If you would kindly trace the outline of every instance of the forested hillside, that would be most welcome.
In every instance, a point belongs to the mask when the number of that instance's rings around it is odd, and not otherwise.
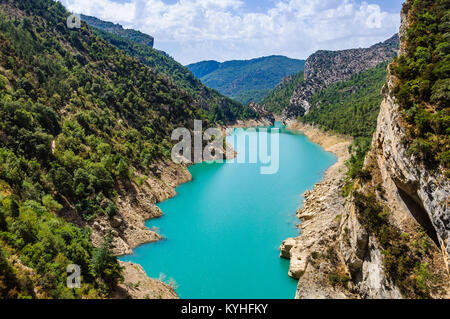
[[[150,164],[169,156],[171,147],[170,134],[175,127],[191,127],[194,118],[209,121],[228,122],[241,116],[242,108],[220,109],[219,105],[210,105],[203,103],[166,76],[142,64],[109,44],[83,24],[81,29],[68,29],[65,23],[69,14],[60,3],[49,0],[1,0],[0,6],[0,297],[18,298],[27,297],[61,298],[82,297],[108,297],[121,277],[120,265],[111,253],[111,238],[107,238],[101,247],[94,248],[90,240],[90,228],[79,228],[65,221],[66,214],[75,214],[87,224],[99,216],[114,217],[118,212],[116,201],[118,184],[127,185],[135,179],[135,173],[153,175]],[[70,264],[79,264],[82,270],[82,286],[79,290],[66,288],[66,267]]]
[[[364,158],[370,146],[373,134],[375,131],[382,98],[382,88],[386,80],[388,62],[385,62],[370,70],[353,75],[349,80],[338,82],[319,92],[313,95],[311,99],[311,108],[309,113],[299,119],[304,123],[314,124],[324,130],[355,137],[355,141],[352,147],[354,152],[348,164],[349,168],[349,177],[353,178],[360,175],[364,162]]]
[[[313,95],[311,99],[311,109],[309,113],[300,119],[301,121],[319,126],[320,128],[355,137],[371,137],[375,131],[377,118],[380,104],[382,99],[382,95],[381,91],[386,79],[388,63],[381,63],[377,67],[361,73],[356,74],[346,81],[338,82],[323,90]]]
[[[290,104],[290,100],[296,87],[297,87],[300,82],[304,80],[304,72],[300,72],[293,75],[287,77],[283,79],[281,83],[274,89],[267,94],[261,102],[262,105],[269,111],[275,114],[280,115],[286,106]]]
[[[224,96],[212,89],[207,87],[186,68],[169,56],[164,52],[157,50],[133,37],[116,32],[111,32],[111,23],[100,20],[95,18],[83,16],[83,19],[91,26],[96,34],[111,44],[129,55],[134,57],[157,73],[166,75],[171,82],[178,87],[186,91],[200,105],[209,107],[209,118],[214,121],[219,121],[223,123],[229,122],[238,119],[247,119],[255,116],[251,109],[240,104]],[[130,32],[135,30],[127,30]]]
[[[305,61],[301,60],[292,59],[282,56],[271,56],[248,60],[238,60],[221,63],[214,61],[205,61],[193,64],[187,66],[194,74],[201,79],[204,84],[235,100],[245,104],[252,102],[260,102],[264,97],[268,93],[279,84],[284,77],[297,73],[303,70]]]

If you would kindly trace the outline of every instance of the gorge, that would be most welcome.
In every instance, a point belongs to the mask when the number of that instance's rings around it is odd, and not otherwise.
[[[175,197],[158,205],[165,214],[160,218],[147,221],[148,228],[156,227],[166,240],[137,247],[132,255],[121,257],[122,261],[129,261],[142,265],[150,276],[158,278],[161,273],[174,279],[178,286],[177,292],[181,298],[233,298],[292,299],[295,294],[296,281],[286,276],[288,265],[286,261],[279,258],[278,246],[282,239],[297,232],[296,227],[297,221],[293,213],[301,202],[300,194],[321,180],[325,170],[335,162],[335,156],[308,140],[306,136],[284,129],[278,121],[276,125],[280,130],[280,160],[279,171],[272,175],[260,175],[259,164],[239,164],[239,160],[256,154],[258,149],[238,137],[246,131],[235,130],[226,140],[236,149],[242,149],[237,143],[243,143],[247,145],[245,153],[237,153],[237,163],[210,164],[206,163],[198,164],[189,168],[193,181],[179,186]],[[247,134],[254,135],[259,134],[258,130]]]

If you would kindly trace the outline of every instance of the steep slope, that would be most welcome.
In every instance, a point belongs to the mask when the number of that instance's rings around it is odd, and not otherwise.
[[[281,83],[277,85],[274,89],[267,94],[261,102],[261,106],[262,105],[269,111],[275,114],[280,115],[289,103],[292,96],[296,87],[304,80],[304,75],[302,71],[293,75],[288,76],[282,79]]]
[[[318,92],[313,95],[310,100],[310,112],[301,118],[302,122],[318,126],[320,128],[342,134],[349,135],[355,138],[360,137],[372,137],[376,127],[376,121],[379,111],[379,106],[382,100],[382,95],[381,90],[386,80],[386,70],[388,63],[382,63],[374,68],[355,74],[348,80],[337,82]]]
[[[440,91],[438,83],[448,81],[448,73],[433,71],[435,67],[442,71],[439,61],[448,61],[449,51],[442,55],[446,41],[445,34],[448,30],[449,17],[447,13],[450,9],[448,1],[408,1],[403,6],[400,35],[401,43],[400,57],[389,66],[387,82],[383,90],[383,99],[371,148],[365,159],[362,173],[354,177],[350,194],[346,199],[339,195],[345,184],[345,177],[340,169],[334,168],[334,174],[327,173],[326,179],[311,192],[307,193],[304,207],[298,214],[303,220],[301,237],[286,240],[282,246],[282,256],[291,258],[290,275],[300,279],[296,298],[318,297],[343,298],[446,298],[450,297],[449,262],[449,210],[450,186],[444,162],[429,163],[426,158],[407,150],[414,149],[414,137],[410,134],[421,130],[421,122],[408,120],[412,113],[404,111],[409,107],[407,101],[413,102],[417,109],[413,114],[426,105],[423,111],[440,118],[441,114],[448,112],[448,95],[437,94],[439,98],[433,101],[426,100]],[[428,88],[436,88],[436,93],[428,95],[416,95],[418,91],[401,89],[405,83],[411,84],[420,79],[426,70],[432,74]],[[448,122],[440,122],[440,126],[429,126],[425,128],[428,137],[434,135],[436,139],[443,138],[440,130],[448,131]],[[419,67],[427,61],[421,60],[421,48],[414,44],[427,42],[431,55],[429,67]],[[399,74],[397,69],[407,61],[409,65]],[[408,81],[403,82],[407,74]]]
[[[186,168],[171,161],[170,154],[172,146],[171,135],[174,128],[185,127],[192,130],[194,118],[203,120],[205,125],[216,125],[235,121],[244,109],[240,107],[229,112],[218,105],[203,103],[164,74],[157,72],[109,44],[96,34],[83,22],[81,29],[70,29],[65,25],[69,14],[60,3],[50,0],[0,0],[0,293],[2,297],[63,298],[93,298],[113,296],[119,288],[126,296],[131,294],[118,285],[123,278],[127,284],[138,284],[129,280],[137,271],[124,271],[114,255],[128,253],[139,244],[160,240],[160,235],[145,227],[145,219],[163,215],[154,203],[175,195],[175,186],[192,179]],[[82,280],[81,289],[70,289],[66,286],[67,266],[73,264],[80,265]],[[145,285],[149,296],[159,296],[162,288],[167,296],[174,296],[172,287],[148,281]]]
[[[397,55],[398,45],[398,35],[394,35],[392,38],[382,43],[377,44],[369,48],[338,51],[319,51],[308,58],[305,64],[304,81],[300,82],[294,91],[289,104],[284,111],[282,116],[286,119],[294,119],[309,112],[311,107],[310,102],[311,97],[316,93],[334,83],[348,79],[354,74],[373,68],[383,62],[391,61]]]
[[[209,119],[215,121],[223,123],[232,122],[239,120],[246,120],[255,116],[252,110],[220,94],[214,90],[207,87],[198,79],[185,67],[173,59],[164,52],[155,49],[141,41],[120,32],[110,32],[112,23],[103,21],[98,19],[84,16],[83,19],[93,28],[94,32],[106,41],[131,56],[135,57],[142,63],[148,66],[158,74],[163,74],[174,85],[184,90],[201,106],[209,110]],[[129,33],[135,30],[128,30]]]
[[[105,31],[122,37],[139,43],[148,46],[153,47],[154,43],[154,38],[151,36],[135,30],[131,29],[124,29],[120,24],[116,24],[109,22],[103,21],[94,17],[83,15],[81,15],[81,19],[89,25],[91,26]]]
[[[209,60],[211,61],[202,61],[197,63],[191,64],[187,66],[192,73],[197,77],[201,79],[203,77],[215,71],[220,67],[221,63],[213,60]]]
[[[251,102],[258,102],[285,77],[302,71],[304,67],[304,60],[291,59],[283,56],[270,56],[244,61],[229,61],[219,64],[215,61],[206,61],[193,64],[187,66],[193,73],[201,79],[204,84],[219,91],[219,92],[236,100],[244,104]]]

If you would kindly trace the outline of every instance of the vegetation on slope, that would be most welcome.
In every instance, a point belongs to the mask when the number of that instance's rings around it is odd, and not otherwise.
[[[101,215],[112,218],[118,211],[115,203],[119,186],[127,187],[136,171],[151,176],[150,164],[169,156],[171,147],[170,134],[175,127],[192,128],[194,118],[206,121],[225,122],[237,117],[243,109],[222,109],[220,105],[206,105],[175,85],[166,75],[155,71],[110,45],[83,24],[81,29],[68,29],[65,22],[69,14],[60,3],[50,0],[0,0],[0,259],[0,297],[20,298],[25,297],[70,298],[75,297],[108,297],[121,279],[121,270],[117,261],[111,254],[111,241],[107,240],[99,249],[91,246],[89,229],[80,229],[60,217],[77,215],[81,221],[88,222]],[[66,267],[70,264],[81,265],[82,285],[80,289],[67,289],[66,284]],[[30,284],[12,262],[17,256],[25,267],[31,267],[35,272]],[[37,288],[37,295],[31,285]]]
[[[433,281],[442,279],[435,277],[439,275],[430,272],[430,266],[427,261],[431,253],[431,248],[432,242],[424,230],[419,226],[415,234],[411,234],[403,232],[389,221],[390,211],[385,207],[379,203],[373,194],[366,195],[359,192],[354,192],[353,197],[359,220],[364,228],[377,239],[381,247],[383,254],[383,267],[387,275],[401,291],[402,295],[406,298],[430,298],[433,288]]]
[[[108,32],[139,43],[149,46],[153,47],[154,41],[153,37],[136,30],[130,29],[124,29],[120,24],[116,24],[109,22],[103,21],[94,17],[83,15],[81,15],[81,19],[91,26]]]
[[[377,118],[379,111],[379,106],[382,100],[381,90],[386,80],[387,71],[386,71],[388,63],[381,63],[376,67],[367,71],[353,75],[349,80],[336,83],[317,93],[310,99],[311,111],[300,119],[302,121],[316,125],[321,128],[354,137],[371,137],[375,131]]]
[[[219,91],[219,92],[244,104],[251,102],[260,102],[264,96],[278,84],[285,77],[303,70],[305,61],[293,59],[281,56],[271,56],[245,61],[230,61],[218,64],[213,61],[206,61],[186,66],[197,76],[199,76],[203,83],[208,86]]]
[[[392,72],[399,79],[394,91],[395,96],[403,109],[403,116],[409,133],[408,139],[404,141],[409,147],[409,153],[418,156],[429,166],[435,167],[439,164],[446,168],[448,174],[450,167],[450,40],[450,3],[446,0],[417,0],[407,2],[403,9],[408,15],[409,26],[406,37],[406,50],[405,54],[396,59],[392,66]]]
[[[201,78],[215,71],[220,67],[221,63],[213,60],[209,60],[211,61],[202,61],[197,63],[191,64],[187,66],[192,73],[198,78]]]
[[[209,118],[212,122],[219,122],[223,124],[227,122],[232,122],[238,119],[246,120],[257,116],[250,108],[243,106],[229,98],[223,96],[214,90],[207,87],[186,68],[165,53],[161,51],[154,49],[150,46],[117,34],[107,32],[108,28],[102,29],[93,28],[95,33],[114,46],[131,56],[135,57],[142,63],[148,66],[154,71],[159,74],[164,74],[168,79],[173,84],[187,92],[200,105],[207,105]],[[101,23],[94,23],[95,27],[103,28]],[[109,23],[96,19],[107,25]]]
[[[293,94],[295,89],[300,82],[304,80],[304,72],[300,72],[286,78],[274,89],[267,94],[261,103],[267,110],[275,114],[280,115],[285,108],[290,105],[290,100]]]
[[[380,64],[374,68],[354,75],[348,80],[336,83],[317,93],[310,99],[311,103],[311,111],[303,117],[299,118],[300,121],[316,125],[325,130],[333,131],[337,133],[351,136],[355,139],[351,147],[351,157],[347,164],[349,169],[348,174],[349,179],[348,183],[344,189],[344,194],[347,195],[351,188],[353,179],[359,177],[363,177],[368,174],[363,170],[364,160],[366,155],[370,148],[373,134],[375,131],[380,104],[382,100],[382,95],[381,91],[386,79],[388,62]]]

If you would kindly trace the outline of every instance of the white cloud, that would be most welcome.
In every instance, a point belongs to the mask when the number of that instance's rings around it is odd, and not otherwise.
[[[263,13],[250,13],[242,11],[243,1],[237,0],[180,0],[174,4],[167,4],[160,0],[129,0],[119,3],[109,0],[60,0],[69,10],[95,16],[102,19],[122,24],[126,27],[138,29],[155,37],[156,47],[166,51],[182,63],[189,63],[207,59],[223,60],[252,58],[265,55],[280,54],[298,58],[305,58],[319,49],[341,49],[368,46],[388,38],[398,31],[400,20],[399,14],[383,12],[379,5],[364,2],[360,4],[352,0],[277,0],[272,8]]]

